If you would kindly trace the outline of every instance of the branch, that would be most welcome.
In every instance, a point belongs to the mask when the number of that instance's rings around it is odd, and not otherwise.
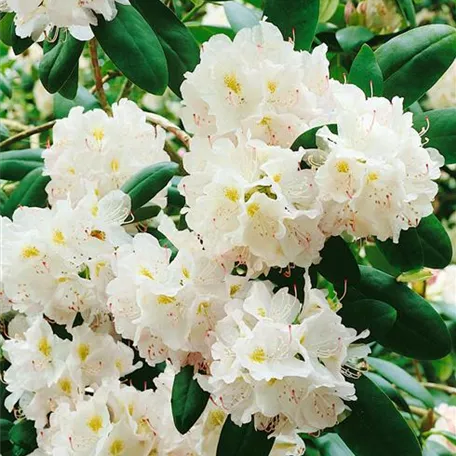
[[[96,91],[97,91],[101,106],[105,112],[110,115],[112,114],[111,107],[109,106],[103,86],[101,70],[99,65],[97,49],[97,42],[95,38],[94,38],[89,41],[89,49],[90,53],[93,72],[95,81]]]
[[[18,131],[22,131],[27,130],[27,126],[17,121],[11,119],[3,118],[0,121],[3,124],[8,128],[12,130]]]
[[[428,382],[422,382],[421,384],[425,387],[434,389],[444,391],[450,394],[456,394],[456,388],[447,385],[441,384],[432,383]]]
[[[103,85],[107,82],[117,77],[122,76],[122,73],[119,71],[114,71],[110,70],[102,79],[102,83]],[[93,94],[97,91],[97,86],[95,85],[91,87],[89,91],[92,95]]]
[[[53,120],[46,123],[36,127],[31,128],[27,130],[21,132],[7,139],[0,143],[0,151],[7,147],[14,143],[27,138],[31,136],[48,130],[52,128],[56,122],[56,120]]]
[[[428,410],[416,406],[410,405],[409,407],[411,412],[416,415],[419,416],[423,417],[427,416],[428,412]]]
[[[160,126],[166,130],[171,133],[183,143],[188,150],[190,142],[191,139],[189,135],[167,119],[157,114],[151,113],[146,113],[146,117],[147,121],[153,124]]]
[[[125,79],[120,92],[116,100],[117,104],[122,98],[128,98],[133,87],[133,83],[128,79]]]

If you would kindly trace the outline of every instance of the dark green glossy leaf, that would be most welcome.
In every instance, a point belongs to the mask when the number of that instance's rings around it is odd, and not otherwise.
[[[369,329],[370,333],[375,339],[380,341],[393,327],[397,318],[397,311],[387,303],[373,299],[361,299],[356,301],[344,301],[342,309],[339,312],[343,320],[344,326],[352,327],[360,331]]]
[[[332,433],[328,433],[323,436],[313,441],[319,450],[321,456],[354,456],[352,452],[346,445],[343,441],[338,434]],[[307,449],[305,454],[307,455]]]
[[[160,213],[161,209],[161,207],[156,205],[151,204],[153,205],[144,206],[139,208],[135,211],[133,212],[134,222],[136,223],[140,221],[152,218],[156,216]]]
[[[12,443],[30,452],[36,448],[37,448],[36,437],[36,430],[33,421],[27,420],[22,420],[15,423],[13,427],[9,431],[9,438]]]
[[[429,141],[425,147],[435,147],[444,156],[446,165],[456,163],[456,107],[445,109],[429,111],[419,114],[415,114],[413,119],[414,127],[419,131],[425,128],[429,127],[424,135]]]
[[[375,36],[370,30],[364,27],[360,26],[350,26],[341,29],[336,32],[336,38],[341,47],[345,52],[356,51],[365,43]]]
[[[61,33],[58,43],[52,46],[48,45],[43,46],[45,53],[40,63],[39,69],[40,79],[47,91],[51,93],[55,93],[61,89],[67,82],[70,78],[77,64],[85,43],[76,39],[69,34]]]
[[[132,0],[131,3],[142,15],[157,35],[166,57],[169,73],[169,86],[176,94],[180,95],[180,87],[184,79],[185,72],[194,70],[199,61],[200,54],[198,45],[193,36],[181,21],[176,17],[174,13],[159,0]]]
[[[384,456],[386,447],[388,454],[402,456],[421,456],[421,450],[418,442],[414,434],[387,395],[365,376],[361,376],[358,380],[354,380],[358,400],[350,403],[351,415],[335,429],[356,456]]]
[[[11,217],[16,209],[20,206],[37,207],[47,207],[47,195],[45,188],[50,180],[49,176],[43,176],[41,167],[31,171],[23,178],[18,186],[12,193],[7,201],[2,208],[2,213],[4,216]]]
[[[398,244],[393,243],[393,241],[389,239],[385,241],[377,241],[377,245],[379,249],[391,265],[398,269],[401,272],[405,272],[422,268],[424,264],[424,259],[423,252],[420,246],[420,240],[416,228],[410,228],[407,230],[401,232]]]
[[[42,149],[24,149],[22,150],[14,150],[0,153],[0,175],[2,179],[7,180],[16,181],[20,180],[31,171],[38,167],[43,167],[43,160],[41,156],[42,152]]]
[[[77,95],[78,90],[79,68],[79,63],[74,68],[69,78],[61,88],[60,88],[58,93],[63,97],[68,100],[74,100]]]
[[[255,430],[253,419],[250,423],[238,426],[231,421],[228,416],[223,427],[218,444],[216,456],[268,456],[274,443],[274,438],[268,438],[268,434],[263,431],[259,431]]]
[[[15,54],[18,55],[20,54],[30,47],[34,42],[31,38],[20,38],[20,37],[16,35],[16,29],[13,21],[11,28],[11,37],[12,47]]]
[[[173,418],[177,430],[182,434],[187,433],[202,414],[206,406],[209,399],[210,393],[202,390],[197,381],[193,378],[194,374],[194,366],[188,365],[181,370],[175,377],[172,390],[171,403]]]
[[[122,379],[126,384],[133,385],[137,390],[143,391],[147,389],[151,389],[155,390],[154,379],[164,372],[167,363],[162,362],[154,366],[144,363],[142,367],[138,369],[124,377]],[[135,357],[134,362],[142,361],[141,359],[135,352]]]
[[[310,149],[317,148],[316,135],[318,131],[323,127],[321,126],[317,126],[306,131],[299,136],[293,143],[291,147],[292,150],[297,151],[301,146],[305,149]],[[337,125],[333,124],[328,124],[330,125],[326,125],[333,133],[337,133]]]
[[[413,0],[396,0],[399,7],[403,16],[407,22],[411,27],[416,27],[416,19],[415,10],[413,2]]]
[[[286,40],[293,39],[297,50],[309,50],[313,41],[318,23],[319,11],[319,0],[296,0],[292,1],[286,0],[265,0],[264,15],[267,19],[278,27]]]
[[[410,395],[418,399],[429,408],[433,408],[435,405],[432,395],[413,377],[400,367],[388,361],[376,358],[369,357],[368,360],[369,364],[381,375],[402,390],[406,392]]]
[[[165,54],[155,33],[138,11],[131,6],[117,4],[117,15],[113,21],[105,21],[102,17],[98,17],[98,25],[92,27],[94,33],[101,46],[108,56],[127,78],[142,89],[154,94],[162,94],[168,85],[168,69]]]
[[[396,268],[389,263],[384,255],[380,250],[377,245],[373,244],[367,244],[365,247],[365,253],[370,265],[377,269],[378,269],[392,276],[397,277],[402,272],[397,268]]]
[[[332,237],[327,240],[323,249],[320,253],[322,260],[317,266],[318,271],[328,280],[334,284],[342,284],[346,281],[348,285],[355,285],[360,280],[360,271],[356,260],[346,242],[340,237]]]
[[[13,425],[13,422],[3,418],[0,418],[0,442],[4,442],[9,441],[9,432]]]
[[[192,23],[187,25],[189,30],[197,41],[197,42],[201,44],[208,40],[213,36],[217,34],[224,34],[231,38],[234,38],[235,34],[231,28],[225,27],[206,25],[202,25],[197,23]]]
[[[258,24],[260,19],[258,15],[251,9],[241,4],[234,1],[229,1],[224,3],[224,7],[225,13],[233,31],[236,33],[240,30],[244,28],[250,28]]]
[[[134,211],[142,206],[149,201],[161,190],[166,186],[171,179],[178,171],[179,167],[176,163],[168,162],[163,162],[145,168],[135,175],[130,178],[122,187],[122,191],[129,195],[131,199],[131,209]]]
[[[383,74],[384,82],[384,95],[388,98],[399,96],[404,97],[404,107],[408,106],[425,94],[447,70],[456,57],[456,28],[441,24],[433,24],[416,28],[406,32],[390,40],[378,48],[375,53],[378,62]]]
[[[12,38],[11,34],[12,26],[14,19],[14,13],[8,13],[3,17],[1,18],[0,23],[0,41],[1,41],[7,46],[11,46],[12,44]]]
[[[349,290],[346,299],[350,301],[365,298],[375,299],[386,303],[397,309],[398,317],[393,327],[382,339],[382,345],[405,356],[421,359],[438,359],[447,355],[451,349],[451,340],[447,329],[443,321],[436,311],[429,303],[403,283],[399,283],[391,276],[373,268],[360,265],[361,279],[354,289]]]
[[[0,75],[0,92],[2,92],[6,97],[11,98],[12,94],[12,88],[9,80],[7,80],[1,73]]]
[[[355,58],[351,67],[348,78],[348,82],[361,88],[367,97],[374,96],[381,96],[383,91],[383,76],[380,68],[376,60],[375,55],[371,48],[366,44],[364,44]]]

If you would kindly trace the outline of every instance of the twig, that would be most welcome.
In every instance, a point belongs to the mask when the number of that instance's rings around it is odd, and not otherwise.
[[[418,361],[414,359],[413,358],[412,362],[415,372],[416,377],[417,377],[420,382],[423,380],[420,370]]]
[[[95,82],[96,88],[102,109],[111,116],[111,107],[109,106],[103,86],[101,70],[99,65],[97,49],[97,42],[95,38],[94,38],[89,41],[89,47],[91,59],[92,66]]]
[[[116,100],[117,104],[122,98],[128,98],[129,94],[130,94],[133,87],[133,84],[129,79],[125,79],[124,84],[123,82],[122,88]]]
[[[46,123],[36,127],[31,128],[27,130],[21,132],[16,135],[9,138],[5,140],[0,143],[0,151],[12,144],[18,141],[22,140],[31,136],[48,130],[52,128],[56,122],[56,120],[53,120]]]
[[[199,5],[195,5],[187,14],[182,17],[181,21],[183,22],[187,22],[194,17],[194,16],[205,4],[205,2],[203,2]]]
[[[107,82],[117,77],[122,76],[122,73],[119,71],[109,71],[102,79],[103,86],[106,82]],[[97,89],[96,85],[95,85],[91,87],[89,91],[92,95],[93,94],[95,93]]]
[[[157,114],[153,113],[146,113],[146,118],[148,122],[152,123],[160,126],[171,133],[183,143],[188,150],[190,142],[191,139],[189,135],[167,119]]]
[[[13,130],[18,131],[22,131],[27,130],[28,127],[25,125],[15,120],[3,118],[0,120],[0,122],[3,124],[7,127]]]
[[[428,413],[428,410],[415,406],[411,405],[409,407],[411,412],[417,416],[426,417]]]
[[[450,394],[456,394],[456,388],[446,385],[442,384],[438,384],[429,382],[422,382],[421,384],[425,387],[434,389],[444,391]]]

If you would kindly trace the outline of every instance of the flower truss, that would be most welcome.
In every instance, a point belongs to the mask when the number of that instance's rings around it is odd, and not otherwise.
[[[97,24],[97,14],[101,15],[105,20],[110,21],[117,15],[116,2],[124,4],[129,4],[128,0],[66,0],[62,2],[58,0],[2,0],[0,3],[0,11],[11,12],[16,13],[15,20],[16,31],[17,35],[23,38],[31,36],[34,39],[39,39],[45,33],[49,33],[52,27],[67,28],[74,37],[81,40],[87,40],[94,36],[89,26]]]
[[[399,98],[366,97],[359,88],[330,79],[324,44],[311,53],[294,51],[275,26],[264,22],[251,29],[242,29],[233,40],[217,35],[205,43],[199,64],[183,83],[183,123],[194,135],[183,163],[187,173],[178,186],[187,203],[183,210],[188,227],[180,230],[165,213],[157,216],[152,233],[130,229],[130,197],[119,190],[126,181],[144,167],[169,160],[164,150],[164,132],[146,123],[145,113],[126,99],[114,106],[112,118],[99,110],[84,113],[77,107],[54,127],[54,143],[43,153],[51,208],[18,208],[11,219],[3,218],[3,276],[2,307],[20,312],[10,323],[3,350],[11,364],[5,375],[8,408],[19,407],[23,415],[35,423],[39,446],[35,455],[215,455],[218,439],[227,416],[237,425],[250,423],[276,437],[272,455],[301,455],[305,446],[298,433],[314,433],[336,425],[356,398],[355,384],[347,380],[370,349],[359,341],[369,334],[346,327],[324,291],[313,287],[307,269],[320,261],[320,253],[327,239],[345,232],[356,238],[372,236],[397,242],[401,231],[414,227],[431,212],[443,159],[435,149],[425,148]],[[115,12],[114,2],[68,2],[69,18],[51,2],[28,6],[8,0],[24,28],[42,31],[50,22],[56,26],[88,25],[93,11],[111,17]],[[194,377],[211,398],[199,420],[187,434],[181,435],[174,426],[170,402],[172,381],[181,368],[193,365]],[[304,289],[294,293],[265,279],[272,268],[303,267]],[[147,368],[166,362],[166,371],[155,379],[155,390],[140,391],[123,380],[142,366]],[[293,147],[294,142],[301,133],[318,126],[315,148]],[[65,326],[65,340],[52,331],[57,325]]]

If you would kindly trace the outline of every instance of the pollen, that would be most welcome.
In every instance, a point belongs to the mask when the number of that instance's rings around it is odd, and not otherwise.
[[[58,381],[58,385],[62,392],[63,392],[68,395],[70,395],[72,391],[72,383],[70,379],[68,378],[63,378]]]
[[[104,231],[98,230],[93,230],[90,232],[90,236],[98,239],[102,241],[105,241],[106,239],[106,234]]]
[[[103,129],[101,128],[97,128],[92,131],[92,133],[93,137],[98,141],[102,141],[105,135],[105,133]]]
[[[237,202],[239,199],[239,193],[237,189],[233,187],[226,187],[224,190],[224,194],[227,199],[233,202]]]
[[[256,348],[249,356],[252,361],[256,363],[264,363],[266,360],[266,354],[263,348]]]
[[[273,178],[274,182],[279,183],[281,181],[282,177],[283,176],[279,173],[275,174],[274,173]]]
[[[94,433],[98,433],[98,432],[103,426],[103,421],[101,416],[99,415],[95,415],[89,419],[86,424]]]
[[[110,164],[111,170],[114,172],[118,172],[119,170],[120,165],[118,160],[117,159],[113,159]]]
[[[182,267],[182,273],[185,278],[188,279],[190,278],[190,274],[189,270],[185,267]]]
[[[71,168],[67,168],[69,169],[67,170],[69,174],[75,175],[76,172],[74,167],[69,167]]]
[[[38,350],[42,355],[46,357],[50,357],[52,352],[52,348],[48,341],[47,337],[42,337],[38,342],[37,346]]]
[[[258,203],[252,203],[247,206],[247,213],[249,217],[253,218],[258,211],[259,211],[260,207]]]
[[[33,258],[31,257],[36,257],[40,255],[40,253],[39,249],[34,246],[30,245],[26,245],[28,246],[23,247],[22,252],[22,257],[26,259]]]
[[[52,238],[52,241],[56,244],[61,245],[65,245],[65,238],[61,230],[54,230]]]
[[[219,410],[214,410],[209,413],[208,420],[209,425],[213,428],[217,427],[222,425],[225,419],[226,415],[224,411],[217,409]]]
[[[209,302],[205,301],[199,303],[197,311],[197,315],[206,314],[211,305]]]
[[[273,81],[268,81],[267,86],[268,91],[272,94],[274,94],[276,92],[277,88],[277,82]]]
[[[96,204],[92,206],[91,211],[92,216],[96,217],[98,214],[98,210],[99,212],[98,204],[97,206]]]
[[[122,371],[123,365],[122,366],[122,361],[119,359],[118,358],[115,362],[115,367],[120,371]]]
[[[159,295],[157,298],[157,303],[163,305],[171,304],[175,302],[177,300],[173,297],[172,297],[164,295]]]
[[[134,412],[134,404],[130,403],[128,406],[128,412],[130,416],[132,416]]]
[[[269,126],[272,121],[272,118],[268,116],[264,116],[259,122],[260,125],[265,126]]]
[[[110,455],[115,456],[119,456],[124,453],[125,445],[124,440],[116,439],[111,444],[109,449]]]
[[[370,182],[378,180],[379,177],[377,173],[375,172],[370,172],[367,177],[368,181]]]
[[[242,286],[237,284],[235,285],[231,285],[230,288],[230,297],[231,297],[235,296],[238,291],[239,291],[241,287]]]
[[[145,267],[141,266],[139,272],[139,274],[152,280],[154,280],[154,277],[150,270]]]
[[[68,277],[62,276],[63,277],[59,277],[57,280],[58,283],[64,283],[70,280]]]
[[[224,83],[227,88],[237,95],[239,95],[242,91],[242,87],[238,80],[237,79],[234,73],[231,73],[224,76]]]
[[[102,269],[106,266],[106,262],[104,261],[100,261],[102,262],[97,262],[95,266],[95,273],[96,277],[99,277]]]
[[[348,162],[344,160],[340,160],[342,161],[337,162],[336,167],[337,171],[340,173],[348,173],[350,169]]]
[[[259,307],[258,309],[257,307],[257,312],[259,316],[264,317],[266,317],[266,312],[265,308],[261,307]]]
[[[79,344],[77,351],[79,357],[82,362],[85,362],[90,353],[90,346],[87,344]]]

